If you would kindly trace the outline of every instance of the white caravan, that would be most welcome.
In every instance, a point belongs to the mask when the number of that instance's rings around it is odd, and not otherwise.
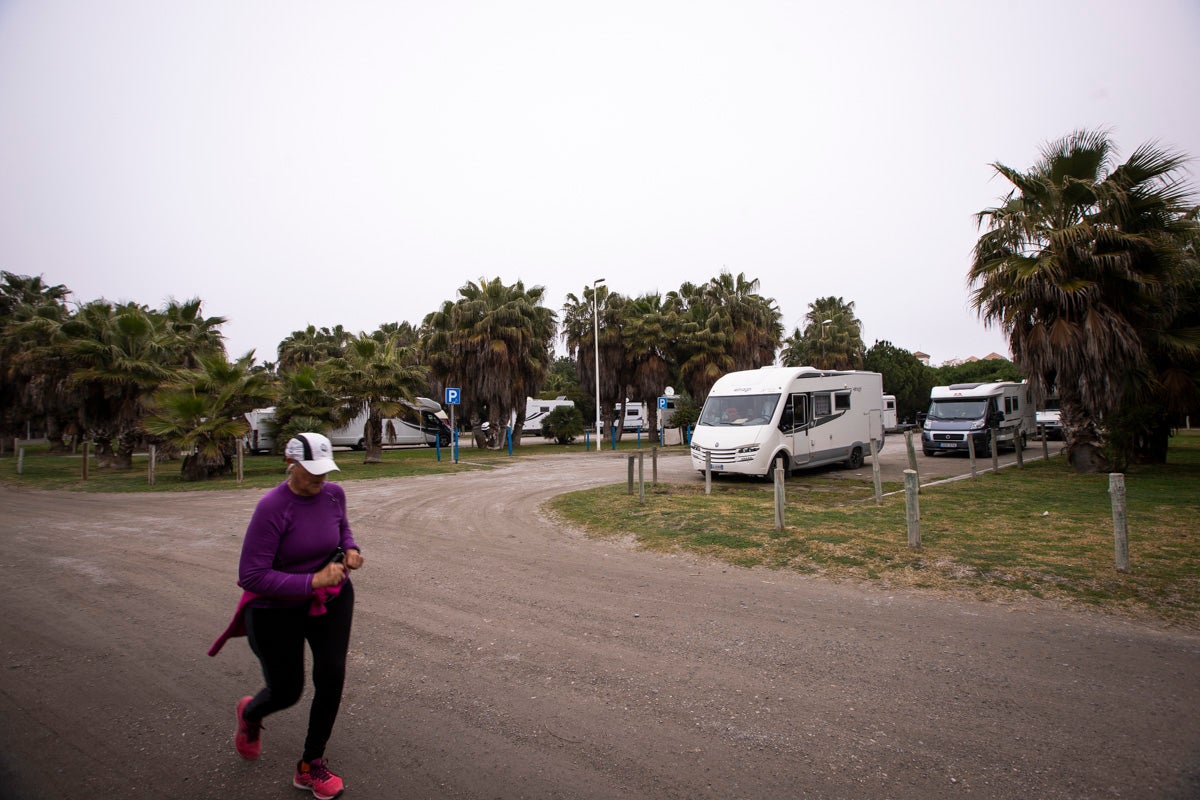
[[[1063,439],[1064,437],[1061,420],[1060,401],[1057,393],[1053,393],[1045,399],[1044,408],[1037,410],[1035,415],[1036,425],[1046,439]]]
[[[429,398],[417,397],[414,402],[400,401],[407,410],[399,417],[382,419],[382,446],[421,445],[436,446],[439,442],[443,446],[450,445],[451,433],[440,405]],[[334,446],[347,446],[358,451],[365,448],[365,426],[368,415],[364,412],[344,427],[329,433],[329,439]]]
[[[532,398],[527,398],[524,424],[522,430],[523,435],[540,435],[542,424],[552,411],[560,407],[574,407],[574,402],[562,395],[553,400],[548,400]]]
[[[997,447],[1024,448],[1035,429],[1035,411],[1028,383],[994,382],[990,383],[965,383],[934,387],[931,392],[931,402],[922,429],[922,450],[927,456],[942,452],[968,452],[968,435],[973,439],[975,453],[989,455],[991,428],[997,428]]]
[[[873,440],[878,451],[884,444],[882,375],[873,372],[822,370],[806,367],[772,367],[729,373],[716,381],[704,405],[690,443],[693,468],[703,472],[709,462],[714,473],[733,473],[770,477],[778,463],[788,471],[843,461],[851,470],[860,468]]]
[[[883,394],[883,424],[886,432],[894,432],[899,430],[896,402],[895,396],[890,394]]]
[[[635,432],[639,429],[643,429],[648,425],[644,402],[627,402],[623,404],[617,403],[614,407],[614,424],[623,417],[622,433],[630,433]],[[605,423],[601,420],[601,432]]]

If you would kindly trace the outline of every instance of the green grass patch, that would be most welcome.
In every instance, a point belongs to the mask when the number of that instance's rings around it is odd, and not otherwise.
[[[1200,625],[1200,453],[1200,432],[1184,431],[1172,439],[1167,465],[1133,466],[1126,475],[1131,573],[1115,571],[1112,511],[1107,475],[1077,475],[1062,459],[1040,460],[962,481],[923,487],[920,496],[922,548],[908,548],[904,493],[890,495],[876,506],[871,481],[849,478],[842,473],[799,473],[787,482],[784,530],[774,529],[774,494],[769,484],[734,480],[714,481],[712,495],[705,495],[702,482],[654,487],[642,505],[622,484],[555,497],[550,506],[563,516],[598,536],[633,536],[644,548],[689,551],[741,565],[819,574],[838,579],[874,581],[888,586],[965,591],[983,599],[1048,598],[1194,627]]]

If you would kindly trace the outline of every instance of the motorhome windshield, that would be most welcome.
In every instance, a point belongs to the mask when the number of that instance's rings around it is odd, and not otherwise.
[[[698,424],[702,426],[753,426],[769,424],[778,404],[780,395],[776,394],[726,396],[710,396],[703,407]]]
[[[939,400],[935,399],[931,402],[928,412],[928,417],[946,420],[973,420],[982,419],[988,411],[989,403],[988,399],[943,399]]]

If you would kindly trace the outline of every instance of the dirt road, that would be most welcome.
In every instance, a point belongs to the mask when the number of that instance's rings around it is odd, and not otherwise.
[[[1037,604],[1003,605],[824,582],[819,579],[639,552],[624,543],[592,540],[543,516],[538,503],[564,490],[625,480],[621,455],[540,458],[497,470],[428,478],[346,483],[353,525],[368,562],[355,577],[358,604],[347,693],[328,756],[347,781],[346,798],[1186,798],[1200,794],[1200,636]],[[0,568],[6,589],[0,621],[0,798],[294,798],[289,775],[301,746],[307,701],[268,720],[263,758],[250,764],[235,756],[231,741],[234,702],[259,687],[258,667],[243,640],[233,640],[216,659],[204,653],[233,610],[239,541],[260,491],[156,495],[46,494],[0,489]],[[666,457],[660,466],[664,479],[696,480],[685,458]]]

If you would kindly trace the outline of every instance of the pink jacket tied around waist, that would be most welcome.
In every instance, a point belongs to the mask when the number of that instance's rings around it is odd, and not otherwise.
[[[208,650],[208,656],[215,656],[229,639],[247,635],[244,618],[244,612],[250,602],[261,596],[249,591],[244,591],[240,599],[232,619],[229,624]],[[332,587],[322,587],[315,590],[308,609],[309,616],[318,616],[326,613],[326,603],[340,593],[342,584]]]

